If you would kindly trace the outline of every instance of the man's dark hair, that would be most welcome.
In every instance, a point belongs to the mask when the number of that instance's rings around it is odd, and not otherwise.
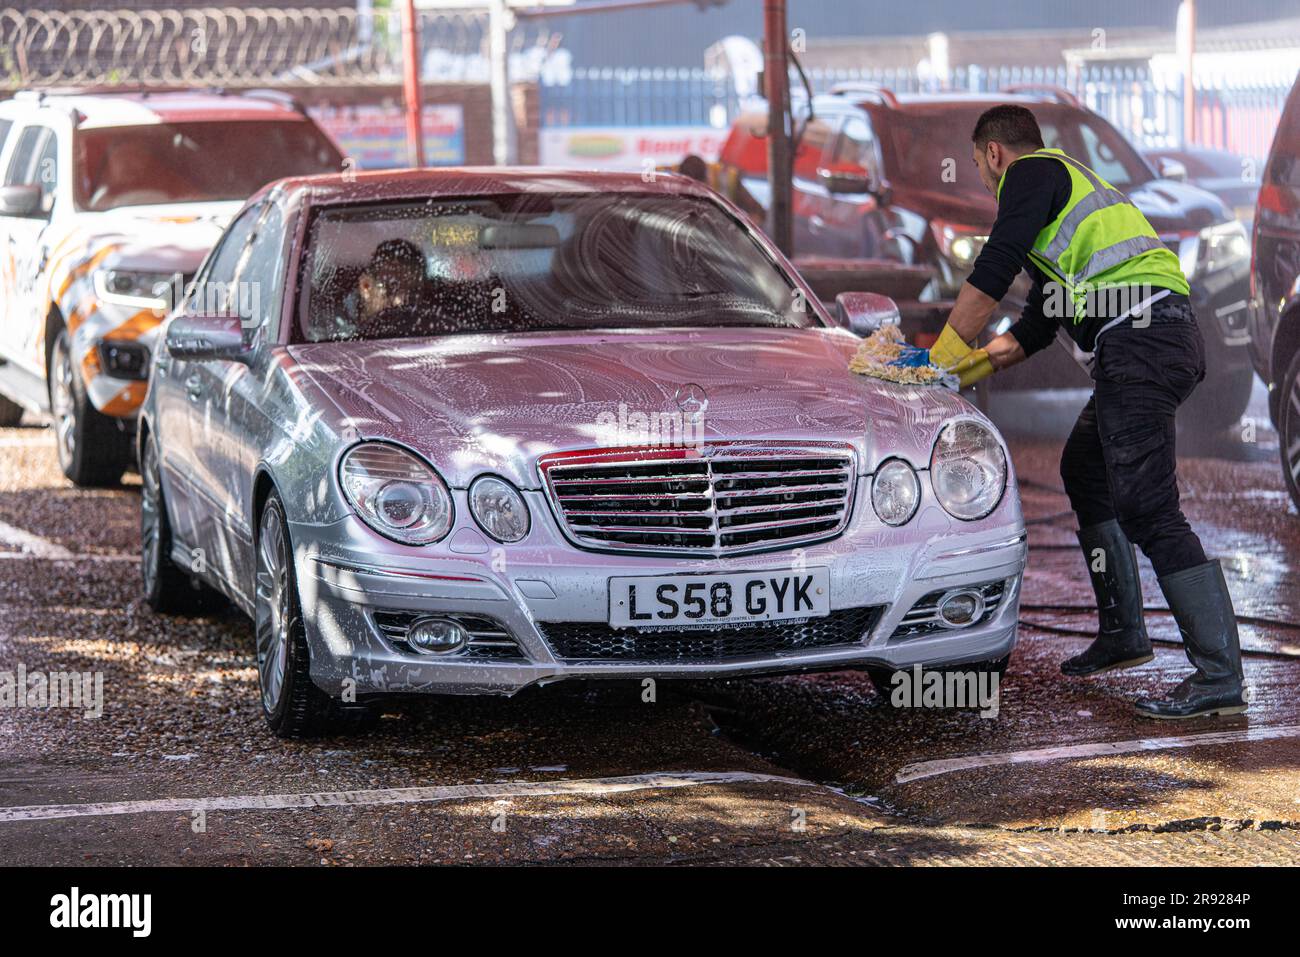
[[[972,140],[979,149],[983,150],[989,142],[996,142],[1016,150],[1033,150],[1042,149],[1044,144],[1039,126],[1032,112],[1024,106],[1005,104],[990,108],[981,114],[972,133]]]
[[[708,165],[703,158],[695,154],[687,154],[681,161],[678,168],[678,172],[683,175],[702,183],[708,184]]]
[[[390,239],[382,242],[374,249],[368,269],[387,267],[409,268],[423,273],[425,269],[425,259],[417,246],[409,240],[401,239]]]

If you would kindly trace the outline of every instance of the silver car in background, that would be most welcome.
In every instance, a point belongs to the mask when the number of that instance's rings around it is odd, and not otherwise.
[[[383,697],[404,693],[505,694],[563,679],[727,676],[862,667],[881,677],[915,665],[1004,667],[1015,638],[1026,534],[1005,444],[991,424],[951,390],[889,384],[847,371],[873,298],[846,293],[832,316],[765,238],[709,189],[679,177],[498,169],[391,172],[278,181],[249,202],[210,255],[157,353],[141,421],[143,580],[152,607],[176,612],[195,601],[194,579],[218,590],[254,619],[261,702],[271,731],[289,737],[364,721]]]

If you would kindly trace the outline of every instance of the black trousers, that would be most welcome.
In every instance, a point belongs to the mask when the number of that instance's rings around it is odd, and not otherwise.
[[[1206,562],[1205,551],[1179,507],[1175,452],[1175,412],[1205,375],[1204,343],[1189,304],[1167,305],[1161,301],[1152,308],[1150,325],[1137,329],[1127,322],[1102,334],[1095,350],[1094,392],[1078,419],[1061,455],[1061,477],[1081,529],[1115,519],[1128,537],[1150,560],[1159,578]]]

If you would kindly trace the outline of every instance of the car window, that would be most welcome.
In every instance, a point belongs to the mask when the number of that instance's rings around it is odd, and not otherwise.
[[[13,121],[8,119],[0,119],[0,152],[2,152],[10,131],[13,125]]]
[[[1112,145],[1101,139],[1096,129],[1091,124],[1080,124],[1079,131],[1085,155],[1078,158],[1088,166],[1103,179],[1115,186],[1121,188],[1130,184],[1132,178],[1123,160],[1118,156]]]
[[[211,314],[229,314],[232,307],[237,309],[240,305],[240,292],[235,283],[236,273],[258,218],[262,211],[262,205],[258,204],[246,210],[227,228],[202,273],[196,293],[198,298],[194,306],[198,311]],[[245,292],[243,301],[246,305],[251,298],[251,294]]]
[[[833,128],[824,117],[816,116],[809,121],[805,113],[797,119],[797,126],[802,132],[793,161],[793,171],[795,176],[814,181],[817,175],[817,169],[822,165],[824,153],[833,137]],[[765,176],[766,166],[766,155],[764,152],[760,173]],[[766,141],[762,140],[763,148],[766,149]]]
[[[887,144],[887,170],[892,181],[981,197],[987,194],[970,157],[970,134],[987,103],[945,105],[922,110],[888,112],[887,127],[882,128]],[[1037,119],[1047,148],[1058,148],[1088,166],[1117,188],[1125,189],[1152,179],[1152,172],[1128,142],[1104,120],[1085,111],[1056,104],[1033,104],[1030,108]]]
[[[5,174],[4,185],[40,185],[42,192],[40,211],[48,216],[55,201],[58,174],[57,155],[57,137],[52,129],[41,126],[27,126],[21,133]]]
[[[186,202],[244,200],[269,182],[286,177],[338,172],[342,163],[342,155],[315,124],[305,119],[283,120],[186,122],[78,131],[74,141],[74,198],[78,208],[98,211],[125,206]]]
[[[14,151],[6,170],[4,181],[4,185],[21,185],[34,183],[35,161],[43,146],[48,130],[41,126],[27,126],[21,132]]]
[[[53,131],[49,131],[45,138],[43,146],[36,160],[33,171],[34,181],[42,187],[42,212],[48,214],[52,210],[57,191],[58,175],[57,138]]]
[[[272,201],[264,204],[264,214],[257,223],[236,267],[235,282],[242,298],[240,313],[248,325],[257,328],[263,327],[274,313],[279,302],[282,276],[283,213],[278,203]]]
[[[688,327],[814,327],[822,325],[813,307],[796,294],[794,282],[728,212],[709,199],[672,194],[565,194],[517,193],[449,200],[411,201],[320,209],[312,219],[303,263],[295,340],[378,339],[477,333]]]
[[[875,139],[870,126],[864,118],[852,114],[845,121],[840,131],[833,157],[833,161],[837,167],[856,166],[866,171],[870,175],[874,176],[877,170]]]

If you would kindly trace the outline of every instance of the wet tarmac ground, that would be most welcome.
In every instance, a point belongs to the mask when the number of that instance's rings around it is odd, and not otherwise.
[[[1257,401],[1240,428],[1220,436],[1180,438],[1184,506],[1211,554],[1223,559],[1241,624],[1253,704],[1247,716],[1176,723],[1143,721],[1130,710],[1135,698],[1176,682],[1187,669],[1176,631],[1145,561],[1149,629],[1157,642],[1157,659],[1145,667],[1089,679],[1066,679],[1056,666],[1087,644],[1091,602],[1057,470],[1057,427],[1010,437],[1030,530],[1031,556],[1023,594],[1021,636],[993,718],[972,710],[890,709],[862,673],[658,685],[657,701],[645,703],[639,683],[563,684],[506,698],[448,698],[412,703],[361,735],[302,742],[280,742],[265,731],[258,711],[250,625],[231,610],[193,619],[155,616],[140,599],[138,579],[138,479],[112,490],[75,490],[58,475],[50,433],[38,425],[0,431],[0,671],[102,671],[105,713],[96,719],[77,711],[0,708],[0,864],[744,863],[751,864],[1300,864],[1300,523],[1278,470],[1276,437]],[[1025,418],[1011,401],[994,409],[1004,424]]]

